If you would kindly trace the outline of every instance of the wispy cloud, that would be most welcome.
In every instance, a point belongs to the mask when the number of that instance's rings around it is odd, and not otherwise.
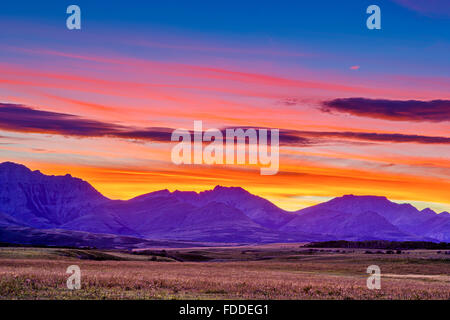
[[[450,144],[450,138],[446,137],[416,135],[412,135],[396,133],[384,133],[362,132],[358,132],[308,131],[304,131],[284,129],[280,129],[279,134],[279,141],[281,145],[292,146],[305,146],[326,144],[335,143],[347,143],[353,141],[375,142],[398,143],[439,144]],[[243,129],[249,129],[247,128],[240,127]]]
[[[407,100],[369,99],[360,97],[356,98],[345,98],[326,101],[322,102],[321,110],[325,112],[331,112],[333,111],[346,113],[354,115],[382,119],[398,121],[422,121],[441,122],[450,120],[450,100],[435,100],[429,101]]]
[[[8,131],[31,133],[40,133],[82,137],[113,137],[142,140],[166,141],[170,141],[171,129],[165,128],[151,128],[137,129],[116,124],[83,118],[75,115],[40,110],[17,104],[0,103],[0,129]]]
[[[397,3],[407,8],[427,16],[450,16],[450,8],[448,0],[393,0]]]
[[[160,127],[138,128],[84,118],[76,115],[40,110],[23,105],[7,103],[0,103],[0,129],[7,131],[30,133],[38,133],[82,137],[110,137],[148,141],[171,142],[171,134],[175,128]],[[450,144],[450,138],[444,137],[413,135],[394,133],[350,132],[299,131],[298,130],[280,129],[280,145],[303,146],[334,142],[344,142],[355,141],[401,143],[442,144]],[[221,128],[221,133],[225,136],[227,128]],[[237,127],[243,129],[259,129],[254,127]]]
[[[393,133],[383,133],[361,132],[310,132],[300,131],[296,133],[304,138],[313,138],[315,137],[323,139],[330,138],[335,139],[350,140],[354,140],[374,142],[402,143],[409,143],[432,144],[450,144],[450,138],[446,137],[427,136],[417,135],[412,135]]]

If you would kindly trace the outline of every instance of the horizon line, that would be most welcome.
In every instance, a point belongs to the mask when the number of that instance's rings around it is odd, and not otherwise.
[[[73,179],[78,179],[88,184],[97,192],[105,198],[112,201],[128,201],[147,195],[163,191],[166,191],[172,194],[176,192],[193,192],[198,195],[203,192],[213,191],[218,188],[224,188],[228,189],[235,188],[239,188],[252,195],[263,199],[274,205],[278,208],[288,213],[295,213],[300,210],[331,201],[331,200],[348,196],[361,197],[366,197],[383,198],[389,201],[400,205],[403,204],[407,204],[413,207],[420,212],[421,212],[427,209],[432,210],[435,214],[450,213],[445,210],[438,212],[428,207],[421,209],[413,204],[415,202],[423,202],[425,201],[409,200],[393,200],[386,196],[373,195],[369,194],[346,194],[339,196],[335,196],[325,197],[331,199],[295,210],[287,210],[282,208],[268,199],[259,195],[252,193],[243,187],[239,186],[226,186],[218,184],[211,188],[198,191],[192,190],[182,190],[176,189],[172,191],[169,187],[148,192],[126,199],[115,199],[106,196],[100,191],[89,181],[73,175],[69,173],[58,175],[47,174],[42,172],[39,169],[33,170],[23,164],[12,161],[4,161],[0,162],[0,166],[7,164],[11,164],[17,166],[21,166],[33,173],[39,173],[48,177],[69,177]],[[302,195],[309,198],[312,195]]]

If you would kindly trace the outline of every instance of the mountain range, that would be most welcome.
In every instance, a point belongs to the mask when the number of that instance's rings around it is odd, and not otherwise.
[[[430,209],[419,210],[409,204],[397,204],[384,197],[347,195],[313,206],[293,212],[283,210],[267,200],[252,194],[242,188],[217,186],[212,190],[204,191],[200,193],[162,190],[142,195],[129,200],[111,200],[101,194],[87,182],[69,175],[61,176],[49,176],[12,162],[0,163],[0,241],[12,243],[112,247],[118,244],[133,246],[145,246],[151,243],[166,243],[170,241],[221,243],[263,243],[338,240],[370,240],[375,239],[405,241],[410,240],[441,241],[450,242],[450,215],[447,211],[439,214]]]

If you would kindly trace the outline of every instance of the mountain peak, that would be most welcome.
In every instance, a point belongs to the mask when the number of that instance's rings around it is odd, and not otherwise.
[[[398,205],[391,201],[385,196],[363,195],[357,195],[349,194],[343,196],[334,198],[329,201],[329,203],[333,204],[357,206],[370,206],[368,207],[377,206],[383,206]]]
[[[0,172],[11,173],[15,174],[18,178],[25,175],[35,176],[42,177],[57,177],[59,176],[48,175],[43,174],[40,170],[35,170],[33,171],[24,165],[15,163],[13,162],[8,161],[6,162],[0,163]],[[81,181],[85,182],[81,179],[72,177],[71,175],[67,173],[63,176],[58,177],[64,178],[68,178],[72,180]]]
[[[343,195],[345,196],[335,198],[335,199],[356,200],[360,199],[361,200],[385,200],[390,201],[384,196],[365,195],[360,195],[346,194],[348,195]]]
[[[0,163],[0,170],[15,171],[31,172],[31,170],[25,166],[24,165],[8,161],[6,162]]]
[[[137,196],[129,200],[146,200],[151,199],[157,197],[162,197],[167,196],[171,194],[169,190],[167,189],[164,189],[160,190]]]
[[[250,193],[244,189],[240,187],[228,187],[224,186],[216,185],[212,191],[217,192],[225,192],[242,193]]]
[[[429,208],[426,208],[420,211],[420,212],[424,214],[432,215],[436,215],[436,212]]]

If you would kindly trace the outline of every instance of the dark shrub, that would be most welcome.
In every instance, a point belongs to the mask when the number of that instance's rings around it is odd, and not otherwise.
[[[422,249],[440,250],[444,249],[446,250],[450,249],[450,243],[442,242],[439,243],[422,241],[393,241],[379,240],[357,241],[349,241],[339,240],[336,241],[313,242],[305,245],[305,247],[326,248],[353,248],[376,249],[405,250]]]

